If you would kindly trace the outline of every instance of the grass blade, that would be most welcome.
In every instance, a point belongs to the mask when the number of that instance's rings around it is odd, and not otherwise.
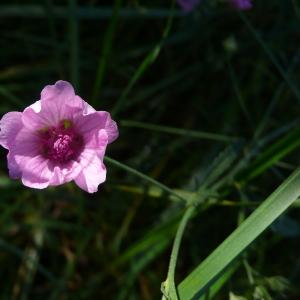
[[[187,137],[204,139],[217,141],[222,142],[230,142],[235,141],[239,138],[218,134],[205,132],[193,130],[178,128],[171,127],[153,124],[146,123],[142,122],[126,120],[123,120],[120,122],[121,126],[128,127],[138,128],[148,130],[164,133],[178,135]]]
[[[207,289],[217,278],[220,273],[239,255],[278,217],[297,199],[300,194],[300,169],[297,169],[294,173],[271,194],[223,243],[218,247],[190,274],[178,285],[178,294],[180,299],[196,299],[203,295]]]

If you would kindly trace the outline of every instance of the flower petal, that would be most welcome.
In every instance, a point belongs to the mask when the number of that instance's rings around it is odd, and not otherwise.
[[[10,146],[10,151],[11,151],[13,155],[20,155],[26,157],[33,157],[39,154],[40,148],[40,137],[36,133],[31,131],[24,127],[18,131],[18,132],[13,142]]]
[[[42,103],[41,111],[37,112],[31,106],[25,109],[22,115],[22,119],[24,126],[31,130],[38,130],[50,127],[57,127],[62,120],[71,120],[80,113],[81,109],[77,107],[72,107],[68,105],[62,105],[60,103],[53,101],[54,102],[47,101],[47,102]]]
[[[106,113],[107,116],[105,124],[105,129],[107,133],[108,137],[108,143],[111,143],[117,139],[119,135],[117,123],[113,120],[108,112],[97,112],[100,113]]]
[[[108,142],[108,137],[106,131],[102,129],[95,135],[91,136],[89,140],[86,142],[84,151],[82,153],[79,158],[79,162],[83,167],[83,168],[87,165],[86,162],[88,161],[87,158],[89,156],[96,155],[102,160],[103,160]]]
[[[41,189],[45,188],[49,185],[50,181],[53,176],[54,172],[53,169],[50,169],[50,163],[48,159],[46,159],[40,155],[39,155],[29,159],[28,159],[26,164],[22,170],[22,183],[26,186],[34,188]]]
[[[28,161],[35,157],[39,155],[39,140],[38,136],[28,130],[27,128],[23,127],[18,133],[13,141],[10,145],[10,150],[7,157],[8,159],[8,163],[9,173],[10,177],[15,178],[20,178],[24,169],[28,166]]]
[[[77,131],[84,137],[85,137],[85,140],[89,140],[90,136],[95,134],[99,130],[103,129],[106,131],[108,138],[108,143],[110,143],[117,139],[118,135],[118,128],[116,122],[112,120],[110,115],[108,112],[104,111],[98,111],[86,115],[77,117],[77,118],[74,122]]]
[[[41,101],[39,100],[29,106],[31,108],[37,113],[41,111]]]
[[[67,102],[65,103],[71,102],[74,100],[75,94],[73,86],[68,82],[67,81],[59,80],[53,85],[49,85],[45,86],[41,93],[41,101],[46,101],[44,100],[50,99],[53,101],[54,99],[58,99],[60,101]]]
[[[55,166],[53,171],[54,173],[49,184],[49,185],[54,186],[66,183],[71,181],[78,176],[82,169],[81,165],[77,162],[76,161],[72,161],[67,164],[68,165],[62,166]]]
[[[79,133],[84,137],[85,137],[85,140],[89,140],[89,137],[96,134],[97,132],[105,127],[105,123],[106,119],[99,117],[98,112],[97,112],[86,115],[80,116],[79,116],[74,120],[74,124],[75,130]]]
[[[10,154],[12,153],[10,151],[7,156],[8,166],[9,172],[9,176],[14,179],[18,179],[21,178],[22,174],[21,170],[15,159],[14,155]]]
[[[106,177],[106,169],[100,158],[96,156],[93,156],[89,162],[88,166],[82,170],[75,180],[75,183],[81,188],[87,192],[92,193],[93,193],[97,192],[99,184],[103,183],[105,181]]]
[[[7,149],[9,149],[9,145],[14,139],[16,135],[19,131],[23,125],[22,126],[22,122],[21,118],[22,114],[21,112],[9,112],[4,115],[0,121],[0,145]]]
[[[75,179],[75,183],[84,190],[90,193],[95,193],[98,189],[98,185],[106,180],[106,169],[103,163],[103,160],[107,144],[108,138],[105,130],[101,129],[98,135],[94,135],[91,139],[86,145],[84,150],[81,154],[79,158],[79,163],[83,168],[79,175]]]
[[[80,97],[76,96],[73,88],[71,84],[65,81],[58,81],[53,85],[49,85],[45,87],[41,93],[41,100],[35,103],[24,110],[22,118],[24,125],[28,128],[35,130],[51,126],[57,126],[63,119],[68,119],[72,120],[78,113],[83,113],[84,105],[83,101]]]

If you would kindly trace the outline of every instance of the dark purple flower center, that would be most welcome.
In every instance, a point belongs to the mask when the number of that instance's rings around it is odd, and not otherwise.
[[[42,155],[47,158],[55,162],[61,163],[65,163],[71,160],[75,160],[81,152],[83,147],[83,139],[80,135],[76,133],[72,126],[71,121],[65,120],[57,127],[53,127],[41,130],[42,146]]]

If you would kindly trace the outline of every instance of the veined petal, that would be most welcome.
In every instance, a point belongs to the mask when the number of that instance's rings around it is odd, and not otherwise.
[[[102,129],[95,135],[91,136],[85,145],[85,149],[79,159],[80,159],[80,163],[83,167],[85,166],[87,161],[86,159],[86,155],[91,156],[92,154],[93,153],[103,160],[108,142],[108,137],[106,131]]]
[[[73,114],[76,109],[82,113],[84,109],[85,104],[83,100],[79,96],[75,95],[74,87],[67,81],[59,80],[53,85],[49,85],[44,88],[41,93],[41,101],[42,109],[48,110],[52,110],[60,119],[66,118],[70,118],[70,112]]]
[[[15,137],[13,142],[10,146],[10,151],[12,155],[20,155],[26,157],[33,157],[39,154],[40,150],[40,138],[37,133],[33,132],[29,130],[25,127],[24,127],[20,129]]]
[[[34,188],[41,189],[46,188],[49,184],[52,177],[53,177],[54,171],[50,169],[50,163],[48,159],[46,159],[40,155],[39,155],[29,159],[28,159],[25,165],[22,169],[22,183],[26,186]]]
[[[53,85],[49,85],[44,88],[41,93],[41,100],[38,101],[24,110],[22,118],[23,122],[26,127],[34,130],[43,128],[51,126],[57,126],[62,120],[67,119],[72,119],[79,113],[83,114],[84,106],[83,100],[80,97],[76,96],[73,88],[71,84],[65,81],[60,80]]]
[[[15,159],[15,156],[10,153],[12,152],[9,152],[7,156],[8,166],[9,172],[9,176],[14,179],[18,179],[21,178],[22,172],[20,168]]]
[[[108,143],[110,143],[117,139],[118,135],[118,128],[116,122],[112,120],[110,115],[108,112],[104,111],[99,111],[91,113],[90,114],[78,117],[74,122],[74,126],[75,125],[77,130],[83,135],[81,136],[85,136],[88,141],[88,137],[94,134],[98,131],[102,129],[106,131],[108,138]]]
[[[9,112],[4,115],[0,121],[0,145],[7,149],[9,149],[9,145],[14,139],[17,134],[22,127],[23,126],[21,118],[23,113],[19,112]]]
[[[49,85],[45,86],[41,93],[41,101],[45,101],[46,100],[51,99],[51,101],[56,100],[71,104],[72,104],[73,99],[75,96],[75,92],[73,87],[69,82],[61,80],[59,80],[53,85]]]
[[[75,179],[75,183],[84,190],[90,193],[95,193],[98,189],[98,185],[106,180],[106,169],[103,163],[103,159],[105,152],[107,144],[108,139],[105,130],[100,130],[99,134],[94,136],[89,142],[84,150],[81,154],[79,158],[79,163],[82,167],[82,170],[79,174]]]
[[[108,112],[98,112],[101,113],[106,113],[107,116],[105,124],[105,128],[104,129],[106,130],[108,137],[108,143],[111,143],[117,139],[119,135],[117,123],[113,120]]]
[[[50,127],[55,127],[59,125],[62,120],[71,120],[82,110],[77,107],[71,107],[68,105],[62,105],[54,101],[53,102],[47,101],[47,102],[42,103],[41,111],[37,112],[31,106],[25,109],[22,115],[22,119],[24,126],[31,130],[38,130]]]
[[[81,165],[77,162],[76,161],[72,161],[67,164],[68,165],[62,166],[55,166],[53,170],[54,170],[53,176],[50,181],[49,185],[54,186],[63,184],[71,181],[78,176],[82,169]]]
[[[82,170],[80,174],[76,177],[75,182],[79,187],[86,191],[90,193],[94,193],[97,192],[99,184],[103,183],[105,181],[106,177],[106,169],[100,158],[98,156],[94,156],[92,157],[91,157],[88,165]]]

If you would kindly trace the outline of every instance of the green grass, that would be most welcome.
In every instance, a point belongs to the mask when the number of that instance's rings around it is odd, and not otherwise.
[[[174,1],[68,1],[64,3],[54,0],[32,1],[28,4],[13,0],[0,3],[0,62],[0,115],[10,111],[20,111],[38,99],[41,88],[60,79],[71,81],[80,96],[99,110],[109,110],[119,125],[120,137],[108,147],[104,162],[107,168],[107,179],[96,194],[87,194],[72,184],[40,190],[27,189],[20,182],[9,179],[6,164],[6,149],[0,150],[0,299],[50,299],[134,299],[143,300],[162,299],[174,300],[217,299],[298,299],[300,295],[299,220],[300,194],[299,171],[300,154],[299,83],[300,79],[298,41],[299,5],[294,1],[255,1],[252,11],[236,12],[222,2],[204,0],[192,14],[185,14]]]

